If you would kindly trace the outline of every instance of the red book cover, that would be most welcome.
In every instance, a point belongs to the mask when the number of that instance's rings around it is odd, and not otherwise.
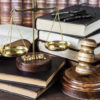
[[[32,11],[27,11],[23,13],[23,25],[28,27],[32,27]],[[24,0],[23,3],[24,9],[28,9],[32,8],[32,0]]]
[[[22,1],[24,0],[11,0],[11,9],[22,9]],[[17,25],[22,25],[22,21],[23,23],[22,18],[22,14],[23,16],[22,12],[15,12],[14,15],[14,21],[15,21]]]
[[[10,20],[10,13],[11,5],[10,7],[11,3],[11,0],[0,0],[0,11],[1,15],[0,13],[1,24],[8,24]]]

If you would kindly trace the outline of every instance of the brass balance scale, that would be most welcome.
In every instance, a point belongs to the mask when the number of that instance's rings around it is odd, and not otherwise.
[[[44,10],[55,9],[53,8],[38,8],[37,5],[36,0],[33,0],[32,3],[33,4],[33,8],[29,9],[25,9],[17,10],[15,8],[16,13],[17,12],[32,11],[32,15],[33,31],[33,52],[29,53],[28,54],[28,50],[25,45],[24,41],[23,40],[24,45],[23,47],[17,46],[16,48],[12,48],[10,44],[10,46],[4,46],[1,53],[2,55],[8,57],[12,57],[20,54],[21,55],[22,55],[21,57],[17,57],[16,62],[17,67],[20,71],[31,72],[38,72],[47,70],[50,66],[47,65],[50,65],[51,61],[51,56],[48,54],[39,52],[35,52],[35,34],[34,36],[35,32],[34,30],[35,26],[35,12],[39,11],[40,10]],[[62,32],[61,35],[62,39],[61,40],[53,41],[49,41],[45,43],[45,47],[50,50],[57,51],[62,51],[67,49],[70,45],[71,44],[63,40],[63,37]],[[61,31],[61,27],[60,20],[59,11],[57,11],[56,15],[53,22],[51,29],[52,31],[55,22],[58,16],[58,18],[60,30]],[[13,18],[13,16],[11,19],[12,22]],[[47,39],[49,38],[49,34],[48,33],[48,37]],[[19,49],[20,51],[20,52],[18,51]],[[24,55],[22,54],[26,54]]]
[[[15,11],[13,8],[11,12],[10,27],[8,31],[8,35],[7,40],[7,42],[10,37],[10,43],[8,45],[4,45],[2,49],[1,47],[0,54],[1,52],[1,56],[8,57],[14,57],[22,55],[28,52],[28,49],[25,43],[25,41],[24,41],[20,31],[16,24],[16,22],[14,20],[14,15]],[[12,27],[13,29],[12,25],[14,22],[14,26],[15,24],[17,31],[18,29],[18,34],[19,34],[21,38],[21,43],[22,41],[23,45],[13,46],[11,42],[12,40]],[[16,40],[16,42],[17,42],[17,41]]]
[[[63,36],[61,27],[60,18],[59,11],[58,9],[53,22],[49,33],[47,39],[48,42],[45,43],[45,47],[49,50],[54,51],[63,51],[67,49],[68,47],[69,49],[70,43],[68,42],[63,40]],[[61,36],[61,40],[49,41],[48,41],[50,34],[50,33],[53,29],[53,27],[57,18],[57,21],[58,19],[59,25]]]

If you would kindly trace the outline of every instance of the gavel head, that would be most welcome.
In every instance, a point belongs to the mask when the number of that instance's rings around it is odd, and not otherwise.
[[[75,70],[78,74],[83,75],[89,75],[93,73],[94,69],[94,67],[90,64],[94,62],[95,58],[94,54],[94,50],[97,45],[95,41],[91,39],[85,39],[87,38],[83,39],[82,39],[80,43],[81,45],[81,50],[78,55],[79,64],[77,65]]]

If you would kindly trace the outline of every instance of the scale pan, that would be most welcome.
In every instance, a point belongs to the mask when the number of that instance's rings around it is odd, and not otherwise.
[[[2,56],[9,57],[15,57],[20,56],[28,52],[28,48],[24,46],[18,46],[14,47],[8,46],[4,46],[1,51]]]
[[[54,41],[49,41],[45,43],[45,47],[49,50],[54,51],[63,51],[69,48],[70,44],[70,43],[66,41],[61,41],[58,40]]]

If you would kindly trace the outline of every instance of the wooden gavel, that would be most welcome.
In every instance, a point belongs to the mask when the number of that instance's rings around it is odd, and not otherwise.
[[[81,45],[81,50],[78,55],[79,64],[77,65],[75,70],[78,74],[83,75],[88,75],[92,74],[95,68],[92,66],[92,64],[95,60],[94,50],[96,46],[97,46],[96,41],[95,41],[91,39],[88,39],[84,38],[86,39],[82,39],[80,43]]]

